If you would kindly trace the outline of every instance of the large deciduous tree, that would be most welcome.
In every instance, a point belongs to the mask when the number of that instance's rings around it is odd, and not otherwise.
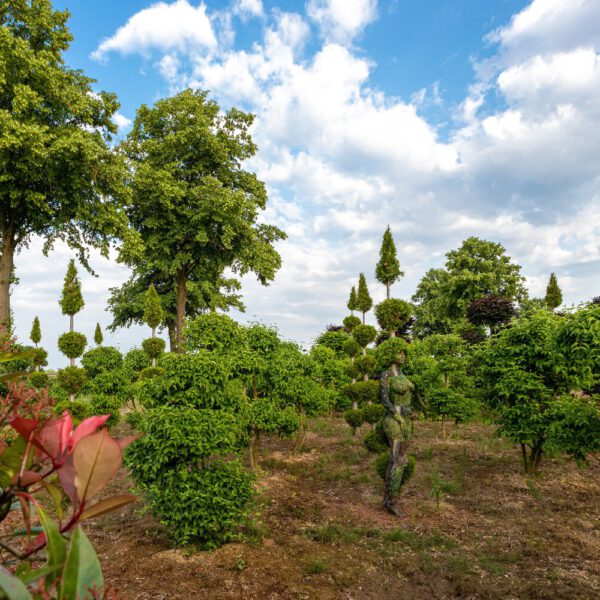
[[[380,259],[376,266],[376,277],[378,281],[386,286],[386,298],[390,299],[390,293],[391,285],[405,274],[400,269],[400,265],[397,258],[396,249],[389,225],[384,234],[380,251]]]
[[[10,316],[10,286],[14,279],[14,255],[36,235],[45,239],[44,252],[48,252],[58,238],[77,251],[80,260],[86,265],[89,245],[107,255],[112,236],[123,236],[126,231],[126,215],[117,207],[124,197],[122,185],[124,174],[123,161],[109,146],[110,137],[118,131],[112,119],[119,106],[115,94],[93,92],[93,80],[66,65],[63,56],[69,47],[72,37],[67,27],[68,12],[54,11],[50,0],[0,2],[0,333],[6,334]]]
[[[462,243],[461,247],[447,253],[445,268],[429,270],[420,282],[412,299],[416,306],[415,313],[416,321],[412,331],[420,337],[434,333],[450,333],[455,325],[466,318],[467,309],[472,301],[492,294],[504,297],[511,301],[519,303],[528,297],[519,266],[512,261],[501,244],[470,237]]]
[[[121,148],[130,165],[132,200],[128,213],[131,224],[140,234],[144,245],[143,256],[134,258],[125,250],[120,259],[133,266],[142,263],[150,270],[156,271],[173,282],[176,301],[176,339],[178,352],[183,352],[183,334],[189,281],[206,279],[211,282],[216,281],[226,267],[239,274],[254,272],[264,286],[273,278],[282,261],[272,244],[286,236],[275,226],[256,222],[266,205],[267,196],[264,184],[252,173],[243,168],[243,162],[255,154],[256,148],[248,131],[255,117],[233,108],[225,113],[221,112],[216,102],[208,99],[206,92],[186,90],[173,97],[159,101],[152,107],[141,105],[132,128]]]

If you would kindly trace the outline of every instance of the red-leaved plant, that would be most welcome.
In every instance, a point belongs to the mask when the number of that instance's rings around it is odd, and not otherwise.
[[[88,417],[75,427],[69,413],[65,411],[59,418],[53,418],[50,409],[52,403],[45,390],[35,390],[14,381],[14,376],[2,376],[7,392],[0,396],[0,521],[9,532],[4,531],[0,537],[0,549],[3,565],[18,564],[14,575],[4,566],[0,567],[0,588],[8,598],[105,598],[101,568],[94,550],[77,523],[135,501],[135,496],[128,495],[109,497],[94,503],[90,499],[104,488],[120,467],[123,449],[136,438],[113,439],[105,427],[109,415]],[[44,490],[52,501],[58,522],[51,520],[40,505]],[[0,362],[7,362],[25,356],[0,349]],[[41,550],[46,550],[46,565],[32,570],[33,560],[38,562]],[[13,514],[19,510],[25,527],[18,529]],[[68,510],[63,509],[65,497],[70,501]],[[37,515],[38,527],[32,524],[33,514]]]

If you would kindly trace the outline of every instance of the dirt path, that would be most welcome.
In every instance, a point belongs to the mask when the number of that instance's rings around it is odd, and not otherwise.
[[[390,516],[380,508],[381,483],[372,467],[373,460],[342,420],[322,419],[312,422],[303,453],[291,456],[290,443],[271,439],[264,449],[255,513],[240,535],[240,540],[211,553],[170,548],[166,531],[137,507],[97,519],[87,527],[102,559],[107,582],[128,599],[357,599],[577,599],[594,600],[600,597],[600,463],[596,458],[582,471],[573,462],[547,459],[540,478],[526,480],[519,472],[517,451],[493,436],[492,430],[480,425],[457,427],[446,441],[440,439],[440,424],[417,423],[412,451],[417,457],[417,472],[404,494],[405,519]],[[125,489],[128,482],[124,473],[111,492]]]

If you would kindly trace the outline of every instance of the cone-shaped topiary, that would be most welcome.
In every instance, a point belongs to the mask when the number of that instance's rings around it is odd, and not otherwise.
[[[545,302],[546,306],[552,310],[554,310],[562,304],[563,299],[561,290],[558,284],[557,279],[555,273],[551,273],[549,281],[546,289]]]
[[[101,328],[99,323],[97,323],[95,330],[94,336],[94,340],[97,346],[101,346],[103,342],[103,336]]]
[[[30,338],[33,343],[37,346],[40,342],[42,338],[40,324],[39,319],[36,315],[33,322],[32,327],[30,334]]]
[[[399,299],[392,299],[388,298],[375,307],[375,314],[379,325],[381,329],[389,333],[392,337],[396,335],[396,331],[404,329],[411,317],[412,309],[411,304]]]
[[[144,311],[143,320],[152,328],[152,337],[155,337],[156,328],[162,323],[164,316],[164,312],[160,300],[160,298],[154,286],[151,284],[146,293],[144,307]]]
[[[372,308],[373,304],[372,298],[370,296],[367,285],[365,277],[362,272],[359,277],[359,281],[357,297],[357,309],[362,312],[362,319],[363,325],[365,322],[365,314]]]
[[[390,289],[392,284],[405,274],[400,269],[396,253],[396,249],[389,225],[384,234],[380,251],[380,259],[376,266],[376,276],[377,280],[386,286],[386,297],[390,300]]]
[[[81,289],[81,283],[78,277],[74,261],[72,258],[68,267],[60,300],[59,301],[63,314],[70,316],[72,322],[72,317],[83,308],[84,304]]]
[[[356,289],[354,286],[352,286],[349,298],[347,305],[347,308],[351,311],[351,315],[354,316],[354,312],[355,310],[359,310]]]

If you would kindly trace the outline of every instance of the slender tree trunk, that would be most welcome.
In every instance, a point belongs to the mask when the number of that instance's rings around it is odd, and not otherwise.
[[[0,258],[0,338],[8,337],[10,330],[10,286],[13,268],[14,252],[14,244],[10,232],[2,231],[2,246]]]
[[[523,471],[526,475],[528,472],[528,459],[526,446],[524,443],[520,443],[522,458]]]
[[[180,354],[184,353],[183,334],[183,330],[185,322],[185,314],[187,294],[185,272],[180,269],[177,274],[176,285],[176,339],[177,347],[176,351]]]
[[[362,323],[364,326],[365,322],[365,314],[366,314],[364,310],[362,313]]]
[[[171,320],[167,321],[167,327],[169,340],[170,352],[177,352],[176,331],[175,322]]]
[[[445,417],[443,414],[441,419],[442,429],[442,439],[445,440],[446,440],[446,436],[445,421]]]
[[[152,338],[153,340],[156,336],[156,327],[152,327]],[[154,357],[151,359],[151,363],[152,367],[156,367],[156,357]]]
[[[389,282],[386,282],[386,296],[389,301],[390,298],[390,290],[391,286]]]

